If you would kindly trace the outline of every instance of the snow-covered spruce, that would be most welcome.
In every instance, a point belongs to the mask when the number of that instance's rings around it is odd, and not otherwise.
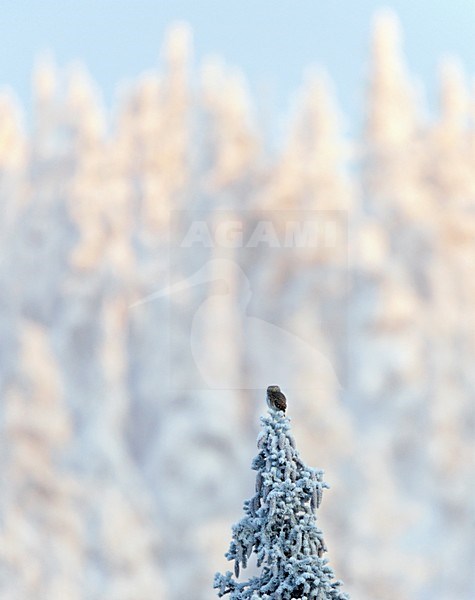
[[[290,431],[290,422],[283,412],[270,410],[269,416],[261,418],[263,429],[256,440],[260,452],[253,461],[252,468],[257,471],[255,496],[244,502],[245,517],[233,527],[233,538],[225,558],[234,562],[234,575],[230,572],[216,574],[214,584],[219,597],[230,594],[230,600],[290,600],[294,599],[313,600],[348,600],[348,596],[339,589],[341,581],[334,581],[333,571],[322,556],[326,549],[321,530],[317,526],[314,511],[320,505],[323,488],[330,487],[322,480],[323,471],[307,467],[300,458]],[[260,575],[243,582],[237,582],[241,567],[245,568],[252,552],[257,554],[257,566],[261,568]]]

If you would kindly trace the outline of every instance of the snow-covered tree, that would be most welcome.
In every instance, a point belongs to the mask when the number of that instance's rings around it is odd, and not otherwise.
[[[227,74],[220,62],[208,60],[202,71],[202,100],[204,111],[203,125],[207,129],[203,132],[206,141],[204,147],[200,150],[200,154],[204,151],[207,164],[202,165],[210,171],[204,186],[207,193],[214,194],[220,190],[227,192],[224,197],[233,191],[240,193],[252,182],[259,165],[259,143],[252,119],[251,103],[244,79],[240,73]]]
[[[80,508],[84,498],[77,480],[66,468],[66,456],[73,431],[68,412],[63,400],[61,378],[51,350],[47,329],[30,321],[22,320],[18,323],[19,343],[19,356],[3,395],[0,454],[3,474],[0,489],[0,512],[3,516],[0,531],[0,588],[4,597],[15,599],[32,598],[58,600],[62,598],[81,600],[81,575],[84,564],[84,528]]]
[[[23,203],[17,199],[25,197],[25,173],[27,162],[27,140],[23,130],[21,112],[16,98],[12,90],[0,90],[0,204],[2,212],[0,227],[0,245],[10,243],[9,235]],[[4,252],[2,251],[0,260],[4,262]]]
[[[229,593],[232,600],[256,600],[261,599],[290,600],[298,598],[309,600],[345,600],[349,597],[339,589],[341,582],[334,579],[333,572],[323,555],[327,550],[322,531],[317,527],[315,511],[320,505],[323,489],[330,487],[323,480],[323,471],[307,467],[301,459],[290,431],[290,419],[281,411],[270,409],[268,417],[261,418],[263,428],[258,437],[259,452],[251,466],[256,472],[256,494],[244,504],[245,517],[233,526],[233,539],[226,557],[234,563],[234,575],[230,572],[216,574],[214,586],[218,591],[219,598]],[[244,582],[239,582],[240,568],[246,568],[253,551],[257,557],[257,568],[262,567],[260,574]]]

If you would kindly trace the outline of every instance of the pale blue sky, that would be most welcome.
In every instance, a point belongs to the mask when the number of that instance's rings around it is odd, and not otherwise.
[[[387,3],[367,0],[0,0],[0,85],[9,84],[25,103],[29,105],[31,72],[35,56],[48,48],[53,52],[60,67],[75,59],[83,60],[103,91],[106,102],[110,105],[118,81],[132,78],[156,65],[164,33],[169,24],[176,20],[188,20],[194,31],[195,64],[208,54],[218,54],[245,73],[252,91],[259,96],[271,120],[284,113],[290,105],[292,94],[300,83],[305,66],[324,65],[334,79],[340,104],[352,120],[361,112],[366,70],[368,42],[372,16],[379,7],[389,6],[398,13],[403,24],[406,54],[412,71],[426,86],[431,104],[436,100],[436,65],[443,55],[456,55],[461,58],[470,76],[475,75],[475,0],[399,0]]]

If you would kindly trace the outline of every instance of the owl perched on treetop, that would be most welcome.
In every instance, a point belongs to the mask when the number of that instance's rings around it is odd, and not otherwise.
[[[267,403],[269,407],[275,410],[279,410],[285,412],[287,407],[287,403],[285,395],[281,391],[279,386],[273,385],[267,388]]]

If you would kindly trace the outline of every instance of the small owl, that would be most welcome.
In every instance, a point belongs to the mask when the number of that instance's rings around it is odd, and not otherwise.
[[[281,411],[285,412],[287,407],[287,403],[285,395],[281,391],[279,386],[274,385],[267,388],[267,403],[270,408]]]

